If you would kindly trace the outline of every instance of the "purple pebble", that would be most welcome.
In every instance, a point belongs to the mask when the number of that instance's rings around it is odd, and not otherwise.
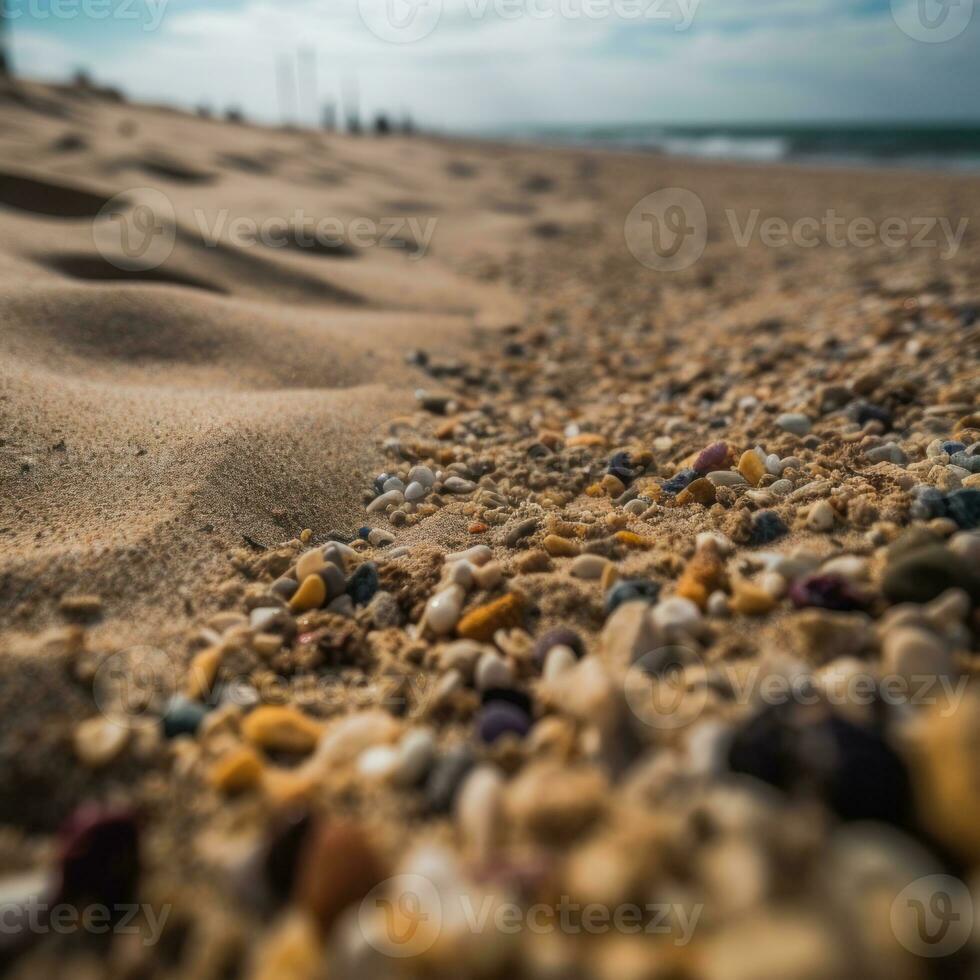
[[[533,649],[533,659],[539,670],[543,668],[548,653],[553,647],[561,645],[569,647],[580,660],[585,654],[585,646],[578,633],[568,627],[559,627],[548,631],[538,638]]]
[[[847,580],[839,576],[827,574],[814,574],[795,581],[790,587],[789,594],[791,601],[798,607],[814,607],[837,611],[848,611],[864,609],[867,605],[867,598]]]
[[[729,457],[729,448],[726,442],[722,441],[713,444],[703,449],[697,457],[693,465],[693,469],[702,474],[722,469]]]
[[[487,744],[491,744],[507,734],[514,734],[521,738],[527,735],[531,727],[531,720],[527,713],[511,703],[503,701],[494,701],[485,706],[478,715],[477,728],[480,739]]]

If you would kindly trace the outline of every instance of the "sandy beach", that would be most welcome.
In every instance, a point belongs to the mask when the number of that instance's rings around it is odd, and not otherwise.
[[[22,907],[28,897],[140,905],[141,933],[113,938],[41,929],[1,945],[14,976],[253,977],[524,976],[733,980],[939,976],[894,918],[905,888],[932,875],[952,876],[980,910],[977,660],[980,524],[980,177],[964,174],[695,162],[661,156],[406,135],[364,137],[260,127],[116,101],[95,90],[23,84],[0,93],[0,905]],[[703,256],[671,273],[655,237],[677,214],[645,199],[678,188],[703,206]],[[575,903],[574,928],[501,930],[492,910],[556,906]],[[641,910],[646,930],[582,928],[582,905]],[[980,953],[978,931],[943,959],[944,976],[973,976]],[[489,921],[475,927],[455,908],[462,895],[490,903]],[[757,687],[760,676],[781,678],[792,694],[774,701]],[[893,705],[875,686],[887,677],[905,684]],[[864,700],[843,685],[863,676],[877,693]],[[149,261],[126,237],[151,229]],[[934,701],[915,701],[925,675]]]

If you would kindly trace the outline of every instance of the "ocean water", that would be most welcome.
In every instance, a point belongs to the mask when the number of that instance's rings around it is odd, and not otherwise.
[[[736,125],[649,125],[528,127],[496,135],[561,143],[647,150],[670,155],[705,159],[765,162],[783,161],[846,166],[883,166],[930,169],[980,171],[980,123],[973,125]]]

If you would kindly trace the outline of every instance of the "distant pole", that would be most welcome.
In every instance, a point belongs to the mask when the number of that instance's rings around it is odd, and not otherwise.
[[[8,42],[9,34],[7,24],[7,20],[4,0],[0,0],[0,77],[9,77],[11,73],[11,67],[8,55]]]
[[[315,48],[300,48],[297,52],[297,71],[300,96],[300,105],[301,117],[304,122],[316,125],[317,106],[319,105],[317,59]]]
[[[277,92],[280,118],[283,125],[294,121],[296,110],[296,79],[292,56],[288,55],[281,55],[277,63]]]

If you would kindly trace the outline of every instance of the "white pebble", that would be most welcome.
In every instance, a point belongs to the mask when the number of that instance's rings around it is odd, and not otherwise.
[[[824,532],[829,531],[834,527],[835,521],[835,514],[833,508],[827,500],[820,500],[813,504],[808,513],[806,520],[808,527],[813,530],[819,532]]]
[[[544,680],[549,681],[575,666],[577,662],[576,654],[569,647],[562,645],[556,645],[549,650],[545,662],[542,674]]]
[[[464,560],[455,562],[448,566],[444,574],[444,584],[449,585],[458,585],[468,591],[474,586],[474,573],[477,569],[469,562]]]
[[[812,425],[810,418],[804,414],[800,413],[785,413],[777,417],[776,424],[785,431],[792,433],[799,436],[805,436],[811,431]]]
[[[491,856],[502,825],[503,782],[497,768],[482,764],[471,772],[460,789],[455,808],[456,822],[465,847],[477,863],[483,863]]]
[[[702,618],[700,608],[692,601],[684,597],[674,596],[661,601],[653,608],[652,615],[653,621],[659,628],[666,629],[677,627],[681,628],[699,624]]]
[[[503,576],[503,569],[499,562],[491,562],[474,570],[474,579],[477,585],[482,589],[487,590],[491,590],[501,583]]]
[[[404,494],[399,490],[391,490],[378,496],[367,506],[367,513],[373,513],[383,510],[390,505],[397,505],[404,502]]]
[[[402,480],[397,477],[390,477],[382,484],[382,492],[389,492],[395,490],[404,491],[405,485]]]
[[[408,478],[409,482],[417,482],[427,489],[431,489],[435,481],[435,475],[429,467],[419,465],[414,467],[409,471]]]
[[[729,599],[725,592],[719,590],[712,593],[707,600],[707,611],[710,616],[719,618],[727,616],[729,612]]]
[[[452,476],[444,481],[443,486],[446,491],[455,494],[466,494],[471,492],[476,489],[476,484],[457,476]]]
[[[746,485],[747,482],[743,476],[736,471],[715,471],[708,473],[707,479],[716,486],[731,486]]]
[[[279,616],[283,613],[282,607],[261,607],[251,610],[249,617],[251,627],[257,631],[262,631],[274,621]]]
[[[419,482],[416,481],[409,484],[405,489],[404,494],[406,501],[413,502],[419,501],[425,497],[428,489]]]
[[[463,589],[457,585],[452,585],[436,594],[428,601],[423,620],[436,635],[447,635],[454,629],[459,620],[465,595]]]
[[[475,672],[475,685],[479,691],[483,691],[491,689],[508,687],[513,681],[513,673],[508,663],[495,653],[488,651],[481,656],[477,664]]]
[[[765,460],[766,469],[770,474],[779,476],[781,472],[781,460],[779,456],[773,453],[768,455]]]
[[[602,577],[605,567],[610,563],[603,556],[587,554],[576,557],[571,565],[570,572],[572,576],[586,580],[596,580]]]
[[[475,565],[484,565],[489,561],[492,556],[492,552],[489,546],[485,545],[478,545],[461,552],[452,553],[445,556],[445,562],[449,563],[463,560],[468,561]]]
[[[394,536],[389,532],[379,528],[375,528],[370,531],[368,535],[368,542],[374,547],[384,547],[394,542]]]
[[[841,555],[825,562],[821,570],[829,574],[838,575],[852,581],[866,581],[869,576],[869,566],[867,560],[855,555]]]
[[[432,732],[423,728],[416,728],[405,734],[398,748],[396,765],[392,774],[392,778],[395,784],[407,788],[418,784],[430,769],[436,755],[436,745]]]
[[[398,753],[396,749],[390,746],[385,745],[381,746],[375,746],[364,751],[357,759],[357,768],[360,774],[367,778],[380,780],[386,779],[393,773],[398,761]]]

